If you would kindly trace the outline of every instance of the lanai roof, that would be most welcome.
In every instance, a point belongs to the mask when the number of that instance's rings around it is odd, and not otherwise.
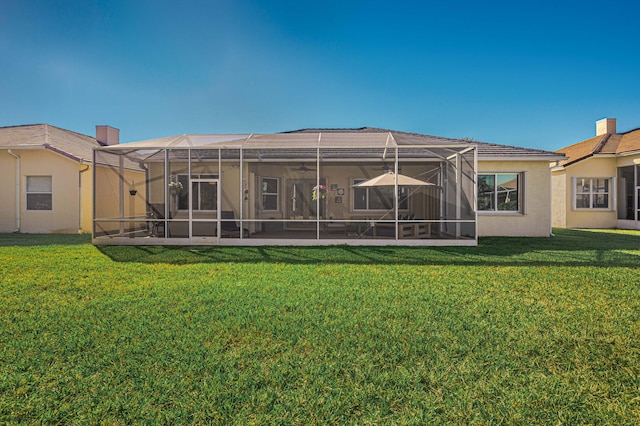
[[[508,159],[531,160],[559,160],[564,158],[561,154],[541,150],[488,143],[462,139],[455,139],[375,128],[364,127],[353,129],[305,129],[273,134],[222,134],[200,135],[190,134],[128,143],[107,147],[103,149],[136,150],[171,148],[194,148],[198,149],[215,148],[273,149],[282,148],[310,149],[321,148],[389,148],[407,146],[416,146],[428,148],[442,148],[447,147],[463,149],[470,146],[477,146],[479,160],[501,160]]]

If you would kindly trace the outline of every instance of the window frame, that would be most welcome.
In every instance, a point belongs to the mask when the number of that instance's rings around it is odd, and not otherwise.
[[[615,176],[596,176],[592,177],[576,176],[571,178],[572,190],[572,209],[576,211],[615,211],[616,199],[615,200],[616,188],[616,180]],[[607,184],[608,190],[605,192],[594,192],[594,181],[598,180],[604,180]],[[606,195],[607,203],[607,207],[594,207],[594,200],[596,195]],[[589,195],[589,207],[578,207],[578,195]],[[589,180],[589,192],[578,191],[578,182],[581,180]]]
[[[477,189],[477,194],[478,202],[481,197],[479,183],[482,176],[493,176],[494,186],[492,193],[492,202],[494,207],[491,209],[481,209],[477,207],[477,214],[504,215],[521,215],[525,214],[524,205],[524,188],[525,172],[509,171],[483,172],[485,171],[477,173],[478,184],[476,185]],[[517,209],[509,210],[498,210],[499,203],[497,186],[496,184],[499,175],[515,175],[517,180]]]
[[[260,203],[261,211],[266,212],[280,212],[280,193],[281,187],[280,182],[280,178],[276,177],[262,176],[260,179]],[[276,181],[276,193],[270,192],[263,192],[264,182],[267,179]],[[266,196],[272,197],[275,196],[276,198],[276,209],[265,209],[264,197]]]
[[[374,187],[358,188],[353,186],[359,183],[371,179],[369,178],[364,178],[352,178],[351,181],[351,204],[350,202],[351,211],[355,213],[358,212],[385,212],[395,208],[392,204],[392,207],[379,209],[380,208],[370,208],[370,191]],[[355,207],[356,199],[356,190],[366,190],[366,209],[360,209]],[[405,201],[407,205],[403,207],[399,205],[398,207],[398,211],[406,212],[410,211],[409,204],[409,197],[407,197]],[[410,187],[408,186],[398,185],[398,191],[405,191],[409,192]],[[399,192],[398,197],[399,201],[401,195]]]
[[[25,207],[27,211],[33,212],[38,211],[53,211],[53,180],[52,175],[27,175],[25,181],[25,187],[26,203]],[[29,178],[49,178],[50,191],[29,191]],[[49,208],[39,209],[41,208],[29,208],[29,201],[30,195],[49,195]]]
[[[190,178],[189,174],[183,173],[179,173],[175,175],[177,181],[180,181],[180,176],[187,177],[187,182],[190,182],[193,185],[197,185],[198,199],[198,208],[194,208],[191,206],[193,212],[206,213],[210,213],[217,212],[217,209],[209,210],[200,209],[201,202],[200,191],[200,186],[202,182],[192,182],[191,179],[213,179],[218,180],[218,185],[220,185],[220,179],[218,174],[204,173],[192,173]],[[180,207],[180,196],[176,194],[178,210],[180,212],[189,212],[189,205],[186,209]],[[186,189],[187,193],[187,201],[188,199],[188,183],[187,185],[183,185],[183,190]]]

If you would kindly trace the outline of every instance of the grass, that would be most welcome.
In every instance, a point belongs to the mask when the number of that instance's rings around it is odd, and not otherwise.
[[[0,235],[0,423],[127,424],[131,423],[296,424],[636,424],[640,423],[640,232],[558,230],[556,238],[484,238],[477,247],[439,248],[365,247],[272,247],[250,248],[192,247],[92,247],[87,236]]]

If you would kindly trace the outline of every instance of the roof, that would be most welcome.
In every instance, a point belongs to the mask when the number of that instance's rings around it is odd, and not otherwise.
[[[16,126],[0,127],[0,149],[47,149],[65,156],[79,162],[91,162],[93,149],[100,146],[95,138],[50,125],[46,124],[33,124]]]
[[[594,137],[560,149],[555,152],[562,153],[568,158],[560,163],[560,166],[567,166],[591,157],[595,155],[621,155],[636,151],[640,151],[640,127],[624,133],[608,133]]]
[[[470,146],[477,147],[479,160],[502,160],[506,159],[555,161],[565,158],[560,154],[548,151],[495,144],[464,139],[455,139],[368,127],[344,129],[304,129],[273,134],[262,134],[196,135],[190,134],[122,144],[101,148],[107,150],[182,148],[196,148],[200,149],[213,148],[274,149],[307,149],[315,156],[315,148],[328,149],[332,148],[362,150],[383,149],[406,146],[432,148],[453,148],[460,150]]]
[[[407,132],[367,127],[347,129],[303,129],[284,133],[294,133],[319,132],[326,133],[330,132],[369,133],[390,133],[400,146],[405,145],[467,145],[472,144],[477,146],[479,160],[504,159],[511,159],[515,157],[522,159],[547,159],[551,161],[561,159],[562,156],[555,152],[485,142],[477,141],[470,139],[460,139],[450,138]]]

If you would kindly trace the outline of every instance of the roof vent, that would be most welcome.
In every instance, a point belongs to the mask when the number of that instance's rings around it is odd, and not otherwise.
[[[104,146],[115,145],[119,144],[119,129],[106,125],[96,125],[96,139],[98,143]]]
[[[600,120],[596,121],[596,137],[604,134],[616,134],[616,118],[605,118]]]

